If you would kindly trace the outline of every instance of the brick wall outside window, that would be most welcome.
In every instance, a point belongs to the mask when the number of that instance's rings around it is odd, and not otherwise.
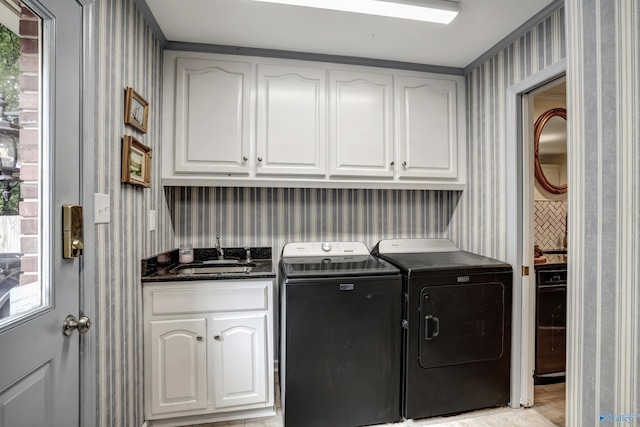
[[[19,159],[21,160],[20,177],[22,181],[20,190],[22,199],[19,206],[20,220],[22,261],[21,266],[23,273],[20,278],[21,285],[37,281],[39,277],[39,250],[40,246],[38,224],[38,217],[40,213],[38,180],[39,176],[40,143],[39,139],[40,69],[40,21],[29,9],[23,7],[19,27],[20,47],[19,82],[20,86],[19,115],[20,130],[19,141]]]

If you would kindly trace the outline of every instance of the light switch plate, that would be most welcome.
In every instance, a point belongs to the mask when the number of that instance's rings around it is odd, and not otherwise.
[[[94,221],[96,224],[103,223],[110,223],[110,195],[108,194],[94,193]]]
[[[149,213],[149,231],[152,232],[156,230],[156,211],[154,210],[150,210]]]

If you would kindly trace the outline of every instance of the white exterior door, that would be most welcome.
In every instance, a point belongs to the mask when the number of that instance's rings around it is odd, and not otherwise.
[[[11,287],[3,304],[0,322],[0,427],[31,426],[78,426],[80,417],[79,356],[80,334],[76,330],[69,336],[63,335],[63,323],[69,314],[79,318],[79,308],[81,258],[62,259],[62,205],[80,203],[80,123],[82,28],[82,7],[78,2],[62,0],[42,0],[38,3],[24,0],[35,16],[23,13],[19,27],[30,33],[23,37],[21,56],[30,55],[21,62],[20,68],[34,66],[21,76],[21,105],[18,151],[21,185],[12,188],[12,192],[20,191],[19,240],[20,280]],[[35,100],[27,108],[22,102],[25,98]],[[7,279],[4,269],[1,279]]]

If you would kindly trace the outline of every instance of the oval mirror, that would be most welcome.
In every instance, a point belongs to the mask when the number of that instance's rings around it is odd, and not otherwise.
[[[554,194],[562,194],[567,192],[567,133],[566,112],[566,108],[554,108],[543,113],[536,121],[534,125],[534,148],[535,175],[536,179],[542,188],[548,192]]]

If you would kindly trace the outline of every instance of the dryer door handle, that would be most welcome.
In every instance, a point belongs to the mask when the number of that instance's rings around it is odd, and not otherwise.
[[[430,340],[438,336],[439,332],[439,318],[431,315],[425,315],[425,340]]]

